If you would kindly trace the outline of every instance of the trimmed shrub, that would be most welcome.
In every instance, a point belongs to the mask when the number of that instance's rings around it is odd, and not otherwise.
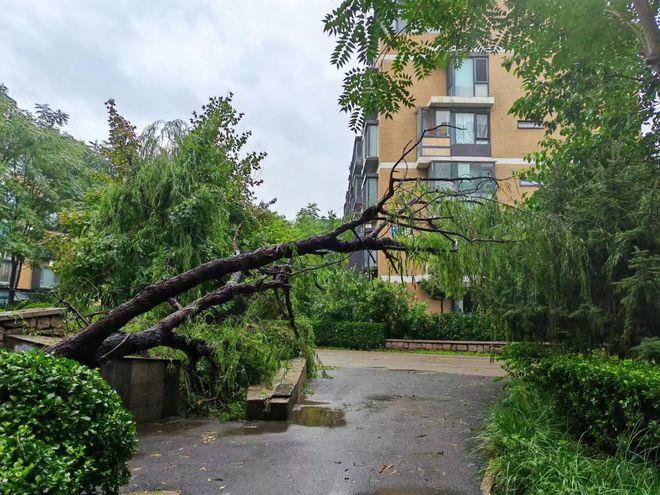
[[[343,321],[316,321],[313,325],[316,344],[320,346],[327,346],[363,350],[380,348],[384,347],[387,329],[387,324],[383,323]]]
[[[512,360],[520,377],[534,384],[541,391],[545,391],[548,399],[559,413],[565,417],[575,434],[608,451],[615,451],[622,442],[628,442],[633,450],[657,459],[660,449],[660,368],[655,364],[632,360],[623,360],[600,353],[590,355],[570,354],[558,354],[545,356],[518,357]]]
[[[118,396],[96,371],[71,360],[53,357],[34,352],[11,352],[0,350],[0,491],[4,494],[30,494],[35,493],[64,494],[97,493],[97,489],[113,494],[131,478],[126,464],[133,455],[136,431],[131,415],[124,409]]]
[[[488,341],[497,340],[503,340],[504,336],[502,330],[496,323],[495,318],[478,313],[446,313],[437,315],[426,315],[425,320],[419,320],[406,331],[405,338],[416,339],[459,340]]]

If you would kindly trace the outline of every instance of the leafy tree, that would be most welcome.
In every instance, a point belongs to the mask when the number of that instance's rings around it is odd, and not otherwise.
[[[474,49],[506,51],[505,67],[520,78],[526,94],[514,104],[510,112],[521,119],[543,122],[548,132],[538,151],[529,157],[537,164],[532,177],[544,185],[529,202],[514,212],[503,212],[493,208],[470,209],[461,216],[465,229],[478,224],[517,242],[508,245],[475,245],[459,240],[458,250],[441,238],[425,241],[445,248],[447,255],[434,261],[435,289],[465,293],[465,276],[482,304],[506,318],[514,334],[538,337],[573,338],[583,342],[608,340],[626,349],[643,335],[658,333],[660,288],[658,262],[660,234],[658,209],[659,125],[657,109],[659,76],[653,55],[658,49],[658,1],[536,0],[477,1],[443,0],[424,2],[384,0],[346,0],[326,18],[326,30],[338,37],[333,61],[342,68],[355,56],[359,67],[347,72],[341,101],[344,109],[353,112],[352,126],[359,127],[363,116],[377,111],[386,118],[403,105],[415,105],[410,96],[411,81],[428,76],[431,70],[461,61],[461,53]],[[392,67],[382,73],[372,68],[381,53],[395,53]]]
[[[233,253],[232,238],[237,228],[254,209],[252,187],[258,183],[254,178],[264,154],[242,151],[251,133],[236,131],[242,116],[232,107],[231,96],[224,98],[211,98],[200,114],[194,113],[189,123],[178,121],[152,124],[138,137],[134,126],[117,112],[113,99],[108,102],[110,138],[98,148],[111,164],[106,186],[89,195],[83,207],[69,212],[65,220],[67,235],[60,244],[57,265],[62,282],[61,291],[83,302],[98,300],[106,306],[122,302],[153,281],[182,272],[213,258]]]
[[[38,103],[34,114],[18,108],[13,100],[9,98],[5,86],[0,85],[0,220],[2,231],[0,237],[0,252],[4,253],[11,259],[11,271],[9,279],[9,304],[13,304],[16,289],[22,268],[27,260],[37,264],[48,257],[47,238],[57,227],[58,212],[77,203],[84,192],[94,184],[96,179],[94,168],[97,160],[85,144],[62,132],[60,128],[68,122],[68,116],[60,110],[53,110],[47,105]]]

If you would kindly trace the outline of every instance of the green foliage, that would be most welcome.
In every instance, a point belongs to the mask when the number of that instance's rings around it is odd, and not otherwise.
[[[246,390],[250,385],[269,382],[286,361],[301,355],[307,359],[310,372],[314,371],[314,359],[311,344],[313,337],[310,333],[310,324],[302,317],[297,323],[297,329],[301,338],[297,339],[286,321],[268,320],[246,323],[229,319],[221,325],[203,322],[191,323],[180,328],[179,333],[191,338],[204,340],[213,350],[213,359],[211,363],[201,359],[193,373],[184,373],[184,393],[188,411],[207,414],[225,419],[242,419],[243,410],[238,404],[244,402]],[[151,353],[163,357],[177,357],[186,362],[188,358],[178,351],[164,348],[156,348]]]
[[[386,324],[381,323],[354,321],[343,321],[321,320],[314,322],[313,327],[317,345],[362,350],[378,349],[384,347],[387,329]]]
[[[660,443],[660,368],[653,364],[632,360],[622,360],[599,353],[589,355],[553,353],[547,356],[537,348],[526,354],[529,349],[521,346],[514,352],[509,351],[505,356],[508,360],[507,367],[522,379],[531,383],[547,395],[546,400],[566,419],[571,431],[585,440],[609,451],[613,451],[625,441],[631,449],[657,460]]]
[[[68,212],[62,219],[68,233],[58,245],[57,269],[61,280],[60,290],[69,297],[84,303],[98,299],[103,305],[114,306],[128,299],[144,286],[162,278],[175,275],[211,259],[233,253],[232,238],[239,223],[247,224],[238,239],[249,245],[256,223],[251,219],[255,208],[251,188],[257,183],[253,177],[264,155],[243,151],[250,133],[235,130],[242,117],[233,107],[230,98],[212,98],[200,114],[194,114],[189,125],[181,121],[151,125],[138,137],[133,128],[110,104],[110,140],[100,149],[112,162],[113,167],[104,187],[87,197],[84,208]],[[199,293],[200,289],[189,295],[189,300]]]
[[[131,478],[126,464],[133,455],[136,431],[131,416],[123,407],[119,398],[97,372],[70,360],[50,357],[43,354],[0,351],[0,492],[6,495],[36,493],[66,494],[95,493],[98,486],[106,493],[114,493]]]
[[[503,334],[495,318],[477,312],[475,313],[449,313],[433,315],[427,315],[415,325],[411,325],[403,337],[410,339],[468,340],[479,341],[502,340]]]
[[[502,245],[483,245],[459,239],[456,251],[445,245],[447,254],[432,262],[433,287],[454,296],[465,290],[465,276],[471,279],[470,289],[477,303],[503,320],[512,338],[581,342],[595,345],[605,341],[615,344],[622,354],[644,336],[657,336],[660,317],[659,251],[660,247],[658,156],[659,140],[657,112],[658,78],[642,55],[644,51],[640,22],[629,2],[601,0],[519,0],[466,2],[462,0],[440,0],[421,3],[389,0],[346,0],[326,18],[326,30],[338,37],[333,62],[343,68],[356,53],[359,66],[346,73],[341,105],[356,117],[350,122],[357,127],[362,116],[377,111],[385,118],[403,105],[420,104],[412,101],[411,74],[423,79],[455,53],[478,47],[505,54],[504,66],[521,80],[525,93],[509,110],[517,118],[544,123],[547,133],[537,152],[528,157],[537,167],[526,175],[544,185],[523,207],[500,209],[493,207],[474,208],[460,218],[446,222],[449,229],[458,223],[460,231],[488,232],[489,237],[516,241]],[[374,46],[396,56],[391,68],[376,77],[370,73]],[[399,16],[408,25],[399,36],[388,27]],[[432,241],[437,245],[447,244],[446,238]]]
[[[651,495],[660,491],[660,474],[656,465],[646,462],[624,446],[613,456],[603,456],[588,449],[567,432],[567,425],[547,401],[546,396],[541,394],[531,384],[515,383],[508,388],[508,396],[490,411],[483,434],[484,448],[490,458],[487,469],[495,483],[493,494],[513,493],[542,495],[549,494],[565,495],[602,494],[619,495],[630,494]]]
[[[48,257],[47,240],[57,228],[57,213],[78,203],[82,194],[96,182],[95,164],[97,160],[85,144],[60,131],[60,126],[67,124],[68,116],[60,111],[53,111],[46,105],[38,105],[35,115],[19,108],[8,96],[6,87],[0,86],[0,250],[11,258],[16,281],[24,261],[31,260],[37,264]]]
[[[296,311],[311,318],[326,321],[354,321],[386,323],[389,335],[402,335],[425,318],[425,306],[421,304],[414,304],[410,293],[403,284],[395,284],[376,279],[370,279],[342,265],[336,265],[330,268],[304,274],[296,279],[293,292]]]
[[[350,125],[353,130],[360,131],[366,117],[372,114],[379,113],[389,118],[403,106],[414,107],[415,103],[412,91],[414,80],[428,76],[435,69],[448,66],[453,50],[469,52],[482,45],[488,35],[483,17],[495,4],[490,1],[448,0],[425,2],[421,5],[417,0],[345,0],[324,18],[324,31],[338,38],[330,62],[340,68],[357,65],[346,71],[339,103],[342,110],[351,114]],[[374,70],[373,66],[386,53],[395,55],[390,71]],[[406,34],[424,34],[431,30],[437,31],[431,36],[411,37]],[[395,24],[396,20],[405,20],[405,27]]]
[[[631,349],[631,356],[637,359],[646,360],[660,365],[660,338],[646,338],[648,339],[643,339],[641,343]]]

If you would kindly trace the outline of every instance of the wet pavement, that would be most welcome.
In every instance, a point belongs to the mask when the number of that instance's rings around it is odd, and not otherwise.
[[[342,367],[329,371],[331,378],[310,379],[306,396],[296,408],[290,422],[228,422],[188,419],[148,424],[140,428],[139,451],[129,465],[133,478],[127,490],[181,490],[183,495],[202,494],[247,495],[276,494],[359,494],[366,495],[479,494],[479,456],[473,453],[479,428],[488,406],[500,394],[500,385],[490,376],[429,371],[389,369],[394,366],[367,368],[356,352],[354,362],[342,354]],[[323,350],[320,357],[326,365],[337,366],[339,360],[330,358]],[[421,369],[426,355],[417,354]],[[493,364],[492,375],[500,374]],[[475,367],[471,360],[466,366]]]

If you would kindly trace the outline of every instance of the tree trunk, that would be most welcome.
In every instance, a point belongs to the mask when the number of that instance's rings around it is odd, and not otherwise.
[[[11,261],[11,271],[9,279],[8,296],[8,306],[12,306],[15,302],[15,298],[16,292],[20,278],[22,267],[23,262],[16,256],[12,254]]]
[[[656,18],[659,12],[652,10],[649,0],[633,0],[632,3],[638,16],[644,38],[645,51],[644,56],[646,62],[656,71],[656,78],[660,78],[660,32]]]
[[[107,315],[85,328],[82,332],[47,349],[50,354],[66,357],[80,357],[84,361],[95,359],[96,353],[102,342],[111,335],[118,331],[135,317],[148,311],[160,304],[204,282],[222,278],[231,273],[247,271],[263,267],[275,261],[297,255],[316,254],[331,252],[346,253],[364,249],[378,250],[383,249],[404,250],[403,246],[394,240],[385,238],[374,238],[356,239],[349,241],[339,241],[336,237],[340,228],[340,233],[345,231],[343,226],[329,234],[316,236],[294,242],[271,246],[227,258],[212,260],[181,274],[154,284],[146,288],[132,299],[112,310]]]

